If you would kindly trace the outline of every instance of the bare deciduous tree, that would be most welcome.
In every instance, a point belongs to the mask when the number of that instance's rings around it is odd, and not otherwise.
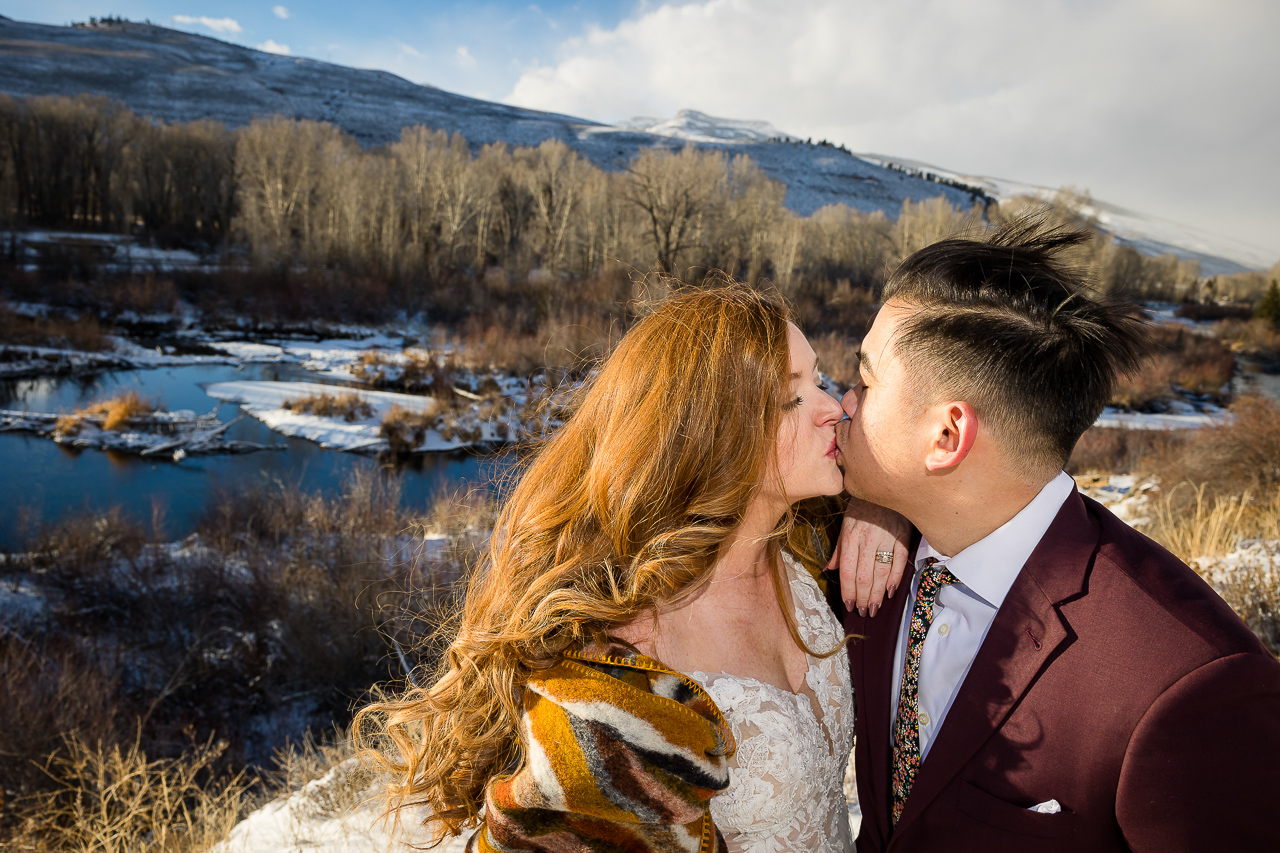
[[[658,270],[667,276],[675,273],[679,256],[696,245],[701,221],[727,182],[727,171],[723,154],[718,151],[701,151],[690,145],[676,153],[658,148],[641,149],[627,170],[630,179],[626,185],[626,198],[644,212]]]

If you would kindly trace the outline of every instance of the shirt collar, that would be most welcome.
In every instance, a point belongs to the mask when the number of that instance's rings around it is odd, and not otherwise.
[[[1045,485],[1033,500],[1010,520],[987,536],[950,558],[939,553],[922,537],[916,557],[917,570],[930,557],[945,565],[958,580],[994,608],[999,608],[1021,569],[1037,546],[1069,496],[1076,488],[1074,478],[1063,472]]]

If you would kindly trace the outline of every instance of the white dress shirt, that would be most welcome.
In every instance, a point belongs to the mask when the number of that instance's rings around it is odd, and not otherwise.
[[[903,613],[895,655],[891,729],[896,718],[905,652],[915,597],[921,577],[921,565],[931,557],[950,570],[960,583],[945,585],[937,593],[933,618],[922,649],[918,687],[920,758],[925,758],[1003,601],[1022,568],[1077,485],[1065,471],[1048,483],[1024,509],[995,531],[951,557],[940,554],[923,538],[916,554],[916,570]]]

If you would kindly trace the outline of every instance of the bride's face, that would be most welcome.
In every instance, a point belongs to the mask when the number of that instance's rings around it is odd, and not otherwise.
[[[777,459],[778,471],[785,496],[790,503],[816,496],[838,494],[843,488],[843,475],[836,462],[835,427],[843,415],[838,401],[829,394],[818,372],[816,355],[805,337],[795,325],[788,324],[790,363],[790,397],[778,433]]]

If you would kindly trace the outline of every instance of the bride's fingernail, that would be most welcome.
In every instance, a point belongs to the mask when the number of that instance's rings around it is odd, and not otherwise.
[[[866,607],[859,607],[858,611],[861,617],[865,618],[868,612]]]
[[[896,590],[896,585],[890,585],[887,590],[887,597],[891,600]]]
[[[880,605],[876,604],[872,604],[870,607],[869,614],[872,617],[874,617],[878,611]]]

